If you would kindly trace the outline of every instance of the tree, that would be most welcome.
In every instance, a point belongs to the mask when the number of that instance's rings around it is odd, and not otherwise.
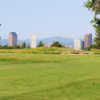
[[[38,47],[43,47],[44,45],[44,44],[41,40],[38,45]]]
[[[85,3],[85,7],[89,8],[88,9],[93,11],[94,15],[94,17],[92,21],[90,22],[92,22],[96,32],[95,43],[96,41],[96,46],[99,50],[100,48],[100,16],[99,18],[100,14],[100,0],[89,0]]]
[[[99,14],[100,14],[100,0],[87,0],[87,3],[86,1],[85,6],[89,9],[91,9],[94,13]]]
[[[20,46],[16,45],[11,48],[15,49],[20,49]]]
[[[63,45],[58,42],[60,41],[56,41],[50,46],[53,47],[63,47]]]

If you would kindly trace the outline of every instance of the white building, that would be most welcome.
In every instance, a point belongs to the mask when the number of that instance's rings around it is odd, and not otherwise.
[[[36,48],[37,46],[36,39],[36,35],[33,33],[32,32],[31,38],[30,47],[32,48]]]
[[[82,48],[82,41],[80,40],[75,40],[74,43],[74,49],[79,50],[83,49]]]

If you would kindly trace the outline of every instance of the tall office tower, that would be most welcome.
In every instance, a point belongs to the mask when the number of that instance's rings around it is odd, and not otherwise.
[[[75,40],[74,43],[74,49],[79,50],[83,49],[82,48],[82,41],[80,40]]]
[[[85,37],[84,44],[85,49],[86,48],[92,45],[92,34],[86,34]]]
[[[36,48],[37,45],[36,40],[36,35],[33,33],[32,32],[31,38],[30,47],[32,48]]]
[[[17,36],[16,32],[11,32],[10,31],[9,36],[8,46],[12,47],[17,45]]]

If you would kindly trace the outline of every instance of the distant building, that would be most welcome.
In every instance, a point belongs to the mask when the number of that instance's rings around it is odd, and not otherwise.
[[[8,46],[12,47],[17,45],[17,36],[16,32],[10,32],[9,35]]]
[[[32,32],[31,38],[30,47],[32,48],[36,48],[37,46],[36,39],[36,35],[33,33]]]
[[[81,41],[82,49],[84,49],[84,41],[83,40]]]
[[[86,34],[85,37],[84,44],[84,48],[86,48],[92,45],[92,34]]]
[[[50,46],[51,48],[52,43],[47,43],[49,44],[45,44],[45,47],[49,48]]]
[[[80,40],[75,40],[74,43],[74,49],[79,50],[83,49],[82,48],[82,41]]]

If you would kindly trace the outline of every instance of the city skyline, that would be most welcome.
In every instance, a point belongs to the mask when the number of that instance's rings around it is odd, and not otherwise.
[[[36,34],[32,32],[31,35],[30,39],[28,44],[26,43],[28,42],[24,41],[24,40],[19,42],[18,37],[21,37],[17,35],[17,32],[9,32],[8,41],[8,45],[9,47],[13,47],[19,45],[21,48],[25,42],[26,45],[27,44],[28,46],[29,45],[30,48],[36,48],[38,44],[39,41],[41,41],[41,40],[37,41],[37,35]],[[59,39],[57,40],[57,39],[52,41],[52,42],[49,41],[49,44],[51,44],[56,41],[58,41],[63,45],[65,46],[71,47],[78,50],[89,47],[90,46],[93,44],[93,40],[92,35],[91,33],[87,33],[84,35],[84,39],[83,40],[79,39],[75,40],[76,39],[72,40],[70,40],[66,42],[69,43],[69,41],[70,41],[70,45],[68,44],[67,45],[65,44],[66,43],[62,44],[61,39],[61,37],[59,41]],[[48,42],[43,43],[46,45],[48,44]],[[0,43],[2,40],[1,38]],[[66,41],[68,39],[67,37]],[[72,42],[73,40],[74,44]],[[0,45],[4,45],[2,44],[0,44]],[[6,43],[5,45],[7,45]]]
[[[86,33],[84,37],[84,40],[78,39],[80,40],[74,40],[74,49],[78,50],[82,50],[81,49],[90,47],[93,43],[94,45],[93,40],[93,38],[91,33]]]

